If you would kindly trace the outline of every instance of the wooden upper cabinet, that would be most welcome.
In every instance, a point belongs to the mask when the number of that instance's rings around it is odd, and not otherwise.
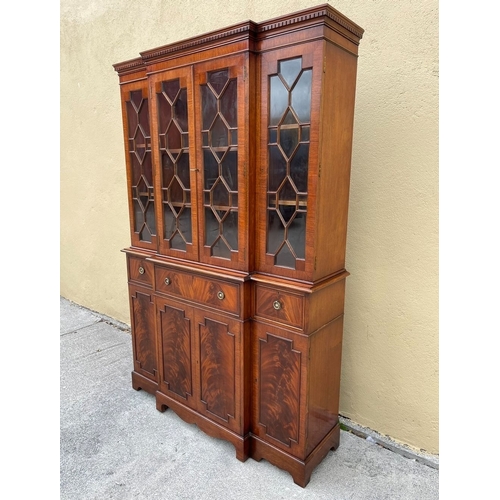
[[[224,29],[147,51],[136,61],[114,65],[120,75],[127,157],[132,246],[149,248],[167,257],[248,272],[264,273],[311,283],[323,280],[344,270],[358,45],[364,31],[327,4],[258,24],[249,21]]]
[[[141,60],[133,60],[114,66],[117,71],[125,72],[122,76],[121,97],[124,139],[127,173],[127,183],[130,229],[132,246],[153,250],[157,249],[157,227],[155,209],[154,173],[151,138],[152,130],[150,116],[150,103],[145,68]]]
[[[260,164],[257,195],[258,213],[256,270],[263,272],[311,282],[320,280],[344,269],[353,117],[356,57],[324,39],[264,52],[260,62]]]

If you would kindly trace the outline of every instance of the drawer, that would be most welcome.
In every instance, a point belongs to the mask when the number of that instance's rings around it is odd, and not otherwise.
[[[240,314],[239,293],[239,288],[236,284],[214,278],[202,276],[161,266],[155,266],[155,276],[156,290],[159,292],[199,303],[211,306],[220,310],[237,314]]]
[[[134,257],[129,255],[127,256],[128,266],[128,272],[129,280],[146,285],[152,286],[153,282],[153,264],[140,257]]]
[[[305,298],[302,294],[290,292],[260,284],[255,284],[255,316],[275,321],[299,328],[304,328],[304,302]]]

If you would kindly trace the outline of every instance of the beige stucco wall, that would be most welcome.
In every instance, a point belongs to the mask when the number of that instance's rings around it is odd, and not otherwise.
[[[438,0],[340,0],[328,2],[366,30],[360,46],[346,268],[352,273],[347,282],[341,394],[341,413],[354,421],[410,445],[437,454],[438,448]],[[61,296],[129,324],[125,255],[119,251],[129,244],[126,186],[118,79],[111,64],[136,57],[139,52],[248,19],[258,22],[320,3],[308,0],[233,0],[229,2],[182,0],[107,0],[103,1],[61,0],[61,220]]]

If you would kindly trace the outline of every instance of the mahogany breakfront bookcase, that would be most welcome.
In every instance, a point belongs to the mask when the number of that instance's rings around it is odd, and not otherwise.
[[[132,386],[155,395],[157,410],[173,409],[184,421],[197,424],[207,434],[232,442],[238,459],[265,459],[290,473],[297,484],[305,488],[316,465],[339,444],[340,429],[338,416],[345,281],[345,253],[358,45],[364,30],[327,4],[256,24],[250,21],[141,53],[140,57],[113,65],[120,79],[130,218],[131,246],[126,248],[133,347]]]

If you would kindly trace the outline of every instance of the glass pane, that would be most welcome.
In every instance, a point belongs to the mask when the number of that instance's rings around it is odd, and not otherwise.
[[[299,130],[298,126],[295,128],[288,128],[280,129],[279,139],[279,143],[284,152],[289,159],[292,155],[299,142]]]
[[[216,243],[212,246],[211,252],[212,256],[222,257],[223,258],[230,259],[231,257],[231,252],[230,250],[222,238],[219,238]]]
[[[135,134],[135,130],[138,124],[137,115],[136,111],[134,107],[130,101],[127,101],[126,104],[127,113],[128,133],[129,138],[132,138]]]
[[[292,124],[294,125],[298,125],[297,119],[295,117],[289,107],[282,123],[288,125]]]
[[[214,187],[212,191],[212,202],[215,207],[225,207],[229,208],[229,193],[226,187],[223,182],[219,180]]]
[[[290,164],[290,175],[296,186],[299,192],[307,192],[307,188],[309,144],[303,143],[299,145],[299,147]]]
[[[223,234],[226,240],[230,246],[232,250],[238,250],[238,212],[234,211],[230,211],[223,224]]]
[[[302,126],[301,129],[301,141],[308,142],[310,139],[310,127],[308,126]]]
[[[204,149],[203,153],[204,161],[204,183],[205,189],[210,189],[219,176],[219,170],[218,163],[210,150]]]
[[[178,92],[180,88],[180,84],[179,79],[175,79],[175,80],[166,81],[162,82],[162,89],[165,93],[171,103],[173,103]]]
[[[271,254],[275,254],[280,246],[283,242],[285,237],[285,233],[283,223],[278,215],[275,210],[268,210],[268,223],[267,242],[267,246],[266,251]]]
[[[176,233],[172,239],[171,238],[170,244],[171,248],[185,251],[186,249],[186,244],[179,233]]]
[[[281,152],[277,146],[269,146],[269,191],[277,191],[282,182],[286,175],[287,169],[287,165],[286,161]]]
[[[167,135],[166,140],[167,149],[172,150],[178,150],[182,148],[181,139],[181,135],[179,130],[175,124],[176,123],[172,121],[167,131]]]
[[[164,134],[166,132],[168,124],[169,124],[172,117],[171,114],[171,106],[163,94],[159,92],[157,101],[158,103],[158,118],[159,130],[160,134]]]
[[[178,228],[187,242],[192,244],[192,237],[191,210],[188,206],[182,210],[182,211],[178,219]]]
[[[153,179],[152,160],[152,156],[150,152],[148,152],[145,157],[142,167],[143,174],[148,183],[149,187],[153,185]]]
[[[287,84],[289,88],[291,88],[302,68],[302,61],[300,57],[294,59],[279,61],[279,71],[283,77]]]
[[[221,173],[228,185],[231,191],[238,191],[238,178],[237,165],[238,155],[236,150],[232,150],[227,153],[222,163],[222,171]]]
[[[142,209],[137,199],[133,199],[134,221],[134,230],[135,232],[139,232],[139,231],[142,226],[144,220],[143,213]]]
[[[219,235],[219,222],[210,208],[205,208],[205,229],[206,233],[205,244],[211,246]]]
[[[238,206],[238,194],[236,193],[231,193],[231,207],[237,208]]]
[[[177,174],[185,189],[190,189],[190,182],[189,159],[189,155],[186,151],[179,156],[177,163]]]
[[[280,187],[278,196],[279,202],[279,203],[289,201],[293,201],[293,204],[295,204],[296,196],[296,192],[289,179],[290,178],[287,178],[282,186]]]
[[[162,153],[163,178],[163,186],[166,187],[169,185],[173,177],[174,173],[174,164],[168,153]]]
[[[165,239],[170,239],[176,228],[176,218],[169,205],[164,203],[164,223]]]
[[[273,144],[277,142],[277,129],[274,128],[269,130],[269,143]]]
[[[298,258],[305,259],[305,237],[306,213],[296,213],[295,217],[288,227],[288,240]]]
[[[228,124],[231,128],[237,128],[237,83],[236,79],[232,79],[229,83],[223,94],[220,99],[220,109],[221,113]]]
[[[228,140],[228,130],[226,126],[220,116],[218,115],[212,127],[211,132],[211,138],[210,145],[214,147],[226,147],[229,145]]]
[[[179,204],[183,203],[183,190],[179,183],[178,178],[176,177],[175,176],[169,186],[168,193],[168,200],[173,203]]]
[[[209,130],[210,126],[215,118],[217,111],[217,100],[215,96],[209,87],[205,85],[201,85],[202,103],[202,112],[203,130]]]
[[[147,226],[145,225],[140,232],[139,235],[140,240],[148,242],[151,242],[151,235]]]
[[[188,124],[187,101],[187,92],[186,88],[183,88],[180,93],[178,98],[175,104],[175,117],[178,124],[180,128],[183,132],[188,132]]]
[[[278,76],[270,76],[270,125],[273,126],[278,124],[288,106],[288,92]]]
[[[142,90],[137,90],[135,91],[131,91],[130,94],[130,98],[137,111],[140,108],[142,100]]]
[[[208,82],[219,96],[228,80],[229,76],[228,69],[222,69],[224,70],[219,70],[208,73]]]
[[[291,252],[288,246],[285,244],[276,256],[275,261],[276,265],[290,268],[295,269],[295,258]]]
[[[150,135],[149,114],[148,103],[148,99],[144,99],[142,103],[141,107],[139,111],[139,123],[143,130],[145,134],[149,139]],[[147,149],[151,148],[149,143]]]
[[[230,131],[230,144],[233,146],[237,146],[238,142],[238,134],[237,130],[233,129],[231,130]]]
[[[294,110],[301,122],[310,122],[311,100],[312,74],[312,70],[304,70],[292,92],[291,102]]]
[[[146,211],[146,223],[149,229],[151,234],[154,235],[156,234],[156,226],[155,215],[154,204],[152,203],[148,203]]]

